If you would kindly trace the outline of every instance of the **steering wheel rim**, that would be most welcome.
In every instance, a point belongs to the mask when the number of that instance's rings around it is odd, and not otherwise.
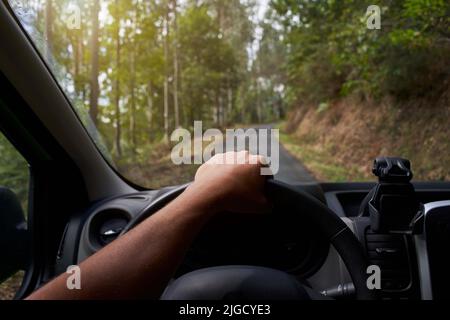
[[[361,300],[371,300],[375,299],[375,293],[368,289],[366,282],[367,276],[366,272],[368,265],[362,246],[354,234],[340,218],[335,213],[319,200],[305,192],[285,183],[271,179],[266,182],[267,193],[274,203],[274,207],[279,202],[289,203],[293,206],[293,210],[300,212],[305,216],[305,220],[311,221],[318,229],[318,230],[336,250],[342,259],[347,268],[355,288],[356,299]],[[136,217],[131,220],[121,234],[123,235],[144,220],[161,209],[185,191],[189,184],[186,184],[175,188],[165,193],[143,209]]]

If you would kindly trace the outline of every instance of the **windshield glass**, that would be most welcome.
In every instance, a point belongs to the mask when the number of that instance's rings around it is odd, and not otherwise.
[[[199,165],[217,152],[245,148],[265,155],[276,177],[287,182],[334,181],[372,181],[371,164],[376,156],[400,156],[411,160],[416,180],[450,180],[450,2],[442,0],[415,0],[380,1],[372,6],[370,1],[248,0],[9,0],[12,9],[47,63],[88,131],[104,156],[124,177],[144,187],[156,188],[191,181]]]

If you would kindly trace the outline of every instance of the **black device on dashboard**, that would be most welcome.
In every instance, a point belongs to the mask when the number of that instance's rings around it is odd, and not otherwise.
[[[371,229],[375,232],[405,231],[410,229],[410,223],[421,207],[416,196],[414,186],[410,183],[413,176],[410,161],[406,159],[395,157],[380,157],[375,159],[372,171],[379,181],[375,188],[368,194],[361,207],[361,215],[369,215],[371,222]]]
[[[363,231],[363,241],[370,264],[380,267],[381,273],[381,285],[380,298],[387,299],[415,299],[419,297],[417,268],[414,267],[416,259],[410,234],[413,219],[419,211],[420,207],[414,187],[411,183],[413,176],[410,161],[406,159],[394,157],[380,157],[374,160],[372,172],[378,179],[376,186],[369,192],[361,203],[359,216],[355,221],[359,225],[358,229]]]

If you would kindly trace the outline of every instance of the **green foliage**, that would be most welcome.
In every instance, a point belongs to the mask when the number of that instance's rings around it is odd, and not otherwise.
[[[21,202],[25,211],[26,209],[28,194],[28,183],[29,177],[28,164],[24,159],[5,137],[0,132],[0,186],[8,188],[16,194]]]
[[[404,99],[428,94],[440,87],[449,76],[447,71],[450,54],[450,2],[443,0],[418,0],[382,1],[377,4],[381,7],[381,30],[369,30],[366,25],[366,9],[371,3],[367,1],[302,1],[272,0],[272,6],[277,14],[277,21],[284,26],[285,44],[289,47],[287,68],[289,77],[288,84],[297,94],[297,101],[318,103],[356,93],[365,96],[392,96]]]
[[[320,103],[317,109],[317,113],[320,113],[318,114],[325,112],[329,109],[329,104],[327,103]]]

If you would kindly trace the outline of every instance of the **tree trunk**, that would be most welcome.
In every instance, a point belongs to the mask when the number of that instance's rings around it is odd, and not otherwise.
[[[116,127],[115,142],[115,146],[117,154],[120,158],[122,156],[121,137],[121,124],[120,101],[120,80],[119,75],[121,64],[121,51],[120,28],[120,19],[118,14],[116,14],[117,23],[116,36],[116,67],[115,90],[115,123]],[[118,1],[116,0],[116,8],[118,8]]]
[[[53,23],[53,17],[52,0],[47,0],[45,6],[45,42],[46,42],[44,56],[47,62],[51,60],[51,55],[53,43],[53,31],[52,27]]]
[[[75,91],[77,98],[79,98],[80,88],[80,81],[79,76],[80,78],[80,49],[81,37],[80,32],[76,32],[74,41],[75,40],[73,45],[74,55],[74,81]]]
[[[130,55],[131,67],[130,90],[131,95],[130,126],[130,133],[132,152],[133,156],[136,155],[136,149],[137,145],[136,136],[136,97],[135,93],[136,81],[136,46],[137,44],[135,39],[136,33],[136,22],[137,18],[135,13],[133,16],[132,23],[133,37],[131,41],[131,48]]]
[[[147,113],[148,121],[148,127],[149,141],[151,141],[153,137],[153,128],[152,124],[153,120],[153,105],[154,107],[153,98],[153,88],[151,80],[150,82],[149,80],[148,87],[147,103],[148,109]]]
[[[165,67],[164,90],[164,141],[167,142],[169,141],[169,69],[168,65],[169,61],[169,12],[169,6],[167,3],[166,13],[164,21],[165,34],[164,39],[164,49]]]
[[[257,118],[257,122],[260,123],[262,122],[262,110],[260,92],[260,85],[258,79],[258,77],[255,81],[256,93],[256,104]]]
[[[232,116],[233,102],[233,90],[231,86],[229,81],[228,80],[227,93],[227,108],[226,119],[227,125],[230,121]]]
[[[174,37],[173,46],[174,50],[173,59],[173,68],[174,66],[173,75],[173,88],[174,110],[175,124],[175,128],[180,128],[180,114],[179,110],[178,89],[179,68],[178,61],[178,36],[177,13],[177,0],[172,1],[173,6],[174,18],[174,23],[173,27],[174,33]]]
[[[87,97],[86,88],[87,86],[85,80],[84,82],[84,78],[87,72],[87,65],[88,65],[86,57],[86,47],[83,41],[86,37],[83,30],[79,30],[81,31],[80,38],[80,78],[80,84],[79,82],[81,93],[81,98],[84,106],[86,103]]]
[[[220,127],[220,89],[218,89],[215,93],[215,104],[214,117],[214,121],[217,127]]]
[[[224,125],[225,119],[224,96],[223,98],[224,91],[224,87],[223,80],[220,80],[219,88],[218,90],[219,94],[218,103],[218,123],[221,128]],[[224,40],[225,38],[226,29],[225,26],[225,7],[223,2],[218,2],[217,15],[218,13],[218,23],[220,32],[223,38]]]
[[[223,127],[224,123],[224,108],[223,91],[221,86],[219,89],[218,110],[218,118],[219,126],[222,127]]]
[[[89,112],[94,124],[98,124],[98,109],[99,87],[98,79],[99,73],[99,16],[98,18],[100,8],[99,4],[99,0],[94,0],[92,11],[92,26],[91,49],[91,64],[90,95],[90,107]]]
[[[256,66],[255,64],[256,70],[255,83],[256,93],[257,115],[257,119],[258,123],[261,123],[262,121],[262,113],[261,94],[261,90],[260,86],[259,77],[261,73],[260,70],[261,70],[260,67],[259,60],[256,60]]]
[[[136,136],[136,108],[135,87],[135,78],[133,74],[132,77],[131,82],[130,84],[131,96],[131,100],[130,121],[130,134],[132,150],[132,154],[135,155],[136,153],[136,143],[137,145]],[[135,66],[135,59],[133,54],[132,61],[132,71],[134,75]]]

